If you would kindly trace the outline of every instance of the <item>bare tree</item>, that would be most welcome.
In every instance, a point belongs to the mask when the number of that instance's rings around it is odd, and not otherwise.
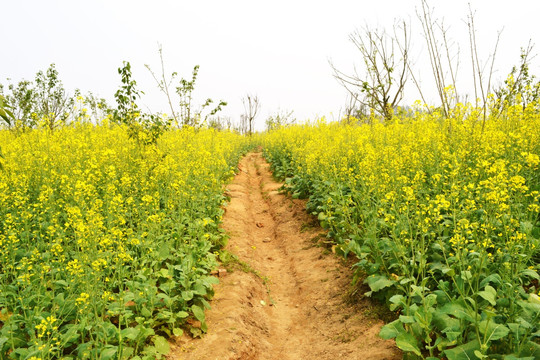
[[[441,107],[445,117],[450,117],[450,111],[457,103],[466,99],[461,97],[457,89],[457,76],[460,63],[459,57],[460,53],[459,45],[449,40],[448,31],[443,22],[433,18],[433,9],[429,8],[427,0],[421,0],[422,9],[417,14],[421,24],[426,43],[431,67],[436,87],[441,103]],[[493,52],[489,54],[487,62],[483,64],[479,59],[474,18],[474,14],[469,4],[469,11],[466,22],[468,27],[469,43],[472,71],[472,75],[475,103],[477,107],[482,107],[484,123],[487,117],[488,97],[491,91],[491,83],[496,55],[501,33],[501,31],[498,32]],[[419,86],[412,73],[413,79],[419,90]],[[485,69],[489,63],[489,69]],[[453,50],[457,47],[457,51]]]
[[[248,134],[251,135],[253,132],[253,124],[258,112],[260,109],[260,104],[258,96],[256,95],[247,94],[246,97],[242,98],[242,102],[244,107],[244,112],[243,117],[241,117],[246,124],[246,129]]]
[[[338,119],[346,124],[350,124],[354,119],[358,104],[358,95],[352,95],[349,93],[346,100],[346,105],[344,111],[344,115],[343,119]]]
[[[349,93],[347,96],[345,106],[343,110],[343,116],[341,116],[341,110],[338,117],[341,123],[345,124],[362,123],[370,123],[371,119],[370,114],[371,110],[364,104],[359,102],[358,100],[360,96],[357,94],[353,95]]]
[[[365,28],[356,31],[350,35],[350,39],[361,54],[363,62],[363,71],[359,72],[355,66],[353,74],[347,74],[336,68],[332,62],[329,62],[334,72],[334,76],[360,104],[374,110],[387,121],[391,119],[395,108],[403,98],[405,86],[408,78],[410,39],[407,24],[403,21],[400,26],[395,26],[393,35],[388,34],[384,30]],[[397,37],[400,32],[400,38]]]
[[[238,125],[238,129],[239,133],[243,134],[247,134],[249,128],[247,118],[244,113],[241,115],[240,116],[240,120]]]
[[[158,44],[158,50],[160,59],[161,69],[161,74],[159,78],[156,75],[151,69],[149,65],[145,63],[145,67],[149,70],[157,84],[159,89],[166,95],[171,112],[171,114],[177,127],[179,127],[178,115],[176,113],[172,102],[171,95],[169,88],[177,75],[175,71],[171,75],[170,80],[167,81],[165,74],[165,70],[163,56],[163,50],[161,44]]]
[[[234,130],[234,126],[235,128],[232,118],[229,116],[223,116],[218,118],[220,119],[222,124],[224,124],[225,129],[229,130],[230,131]]]
[[[491,59],[491,63],[489,71],[487,75],[484,74],[486,64],[484,65],[481,64],[478,56],[478,49],[476,39],[476,31],[474,21],[474,14],[469,4],[469,12],[467,22],[469,33],[469,39],[473,74],[475,97],[476,106],[478,107],[479,95],[480,94],[482,102],[483,116],[482,131],[484,128],[487,117],[487,109],[488,95],[491,91],[491,82],[496,55],[499,42],[502,31],[498,31],[493,53],[488,56],[488,63]]]
[[[209,117],[207,120],[207,125],[209,128],[213,128],[217,130],[227,130],[231,131],[234,130],[234,125],[232,120],[230,116],[212,116],[214,117]]]
[[[456,83],[459,66],[459,58],[460,50],[459,45],[450,41],[447,34],[448,30],[443,23],[433,18],[433,9],[429,7],[426,0],[421,0],[422,12],[417,14],[421,24],[430,62],[437,92],[439,96],[443,113],[445,117],[449,116],[450,109],[454,107],[458,100],[458,95]],[[419,84],[413,74],[413,79],[422,97],[424,103],[426,103]],[[454,96],[450,96],[449,86],[452,86],[453,90]],[[457,47],[456,51],[451,50]]]

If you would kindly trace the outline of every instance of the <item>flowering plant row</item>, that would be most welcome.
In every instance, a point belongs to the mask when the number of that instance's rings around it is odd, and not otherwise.
[[[53,131],[34,129],[18,135],[11,131],[0,131],[0,146],[2,150],[0,177],[0,359],[157,359],[169,350],[166,337],[189,330],[196,336],[206,331],[204,312],[213,293],[212,286],[218,280],[209,274],[217,263],[215,252],[224,244],[225,236],[219,228],[224,200],[223,185],[232,176],[239,158],[248,144],[241,136],[228,132],[188,128],[164,133],[157,144],[142,145],[130,139],[124,126],[111,126],[104,121],[101,125],[76,124]]]
[[[431,114],[418,111],[411,117],[394,118],[388,124],[348,125],[317,123],[280,129],[263,137],[266,158],[271,162],[275,175],[286,179],[286,186],[293,196],[309,198],[307,207],[336,242],[336,249],[346,256],[351,253],[357,257],[356,277],[363,278],[369,289],[366,295],[382,299],[396,315],[396,320],[383,327],[379,336],[396,339],[396,345],[413,358],[446,359],[540,359],[540,301],[539,297],[540,223],[540,115],[533,104],[529,106],[510,106],[502,116],[481,122],[479,109],[464,105],[457,106],[450,118],[443,118],[435,111]]]

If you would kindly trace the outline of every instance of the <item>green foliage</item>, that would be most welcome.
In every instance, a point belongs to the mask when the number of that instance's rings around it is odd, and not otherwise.
[[[9,84],[6,92],[2,98],[2,104],[0,112],[0,117],[6,128],[19,132],[23,132],[32,128],[46,128],[52,131],[70,124],[102,119],[108,108],[104,99],[99,99],[90,93],[83,97],[78,89],[73,96],[68,95],[64,88],[55,65],[51,64],[45,72],[41,71],[37,73],[33,82],[22,79],[18,84]],[[2,114],[8,107],[10,112]],[[0,93],[5,89],[0,85]]]
[[[504,85],[495,90],[495,102],[492,110],[499,114],[505,108],[518,104],[523,106],[524,110],[530,104],[537,104],[540,99],[540,82],[535,75],[530,73],[530,53],[533,47],[530,45],[525,49],[521,49],[520,62],[519,66],[514,66],[504,82]],[[537,110],[540,110],[540,106]]]
[[[32,82],[22,80],[16,86],[12,84],[8,85],[8,90],[12,93],[5,96],[6,104],[9,104],[13,111],[13,117],[8,122],[3,116],[3,119],[6,123],[7,127],[11,129],[25,129],[30,128],[36,125],[37,113],[34,112],[37,110],[35,103],[35,91]]]
[[[269,131],[274,130],[294,124],[297,120],[292,116],[294,111],[278,111],[278,112],[268,117],[265,122],[266,128]]]
[[[118,69],[122,84],[119,90],[114,94],[117,104],[117,108],[110,111],[115,122],[119,124],[123,124],[127,126],[129,137],[144,145],[152,144],[156,144],[159,138],[170,126],[171,120],[152,114],[141,113],[141,112],[136,102],[140,97],[144,93],[136,88],[137,82],[132,79],[131,66],[129,62],[124,62],[122,67]]]
[[[75,103],[72,111],[71,116],[76,122],[92,121],[98,124],[103,119],[112,111],[107,103],[105,99],[98,97],[91,92],[87,92],[84,96],[79,89],[76,89],[73,96]]]
[[[10,126],[16,121],[15,117],[12,112],[12,109],[10,105],[6,103],[6,100],[4,96],[0,95],[0,118],[9,126]]]
[[[204,124],[207,125],[208,118],[218,113],[227,103],[222,100],[212,109],[203,115],[203,114],[214,102],[210,97],[197,109],[193,103],[193,94],[199,70],[199,65],[195,66],[192,73],[191,80],[187,80],[183,78],[180,79],[179,84],[176,88],[176,92],[179,97],[179,111],[175,109],[169,88],[178,75],[178,72],[173,72],[168,80],[165,75],[163,54],[163,50],[160,45],[158,49],[161,62],[161,76],[158,78],[149,65],[145,65],[152,75],[157,84],[158,88],[166,95],[176,127],[185,126],[191,126],[197,128]],[[212,124],[215,126],[215,122]]]
[[[136,81],[131,79],[132,75],[130,62],[123,62],[123,67],[117,69],[121,77],[122,86],[120,88],[114,95],[117,103],[117,109],[113,110],[113,116],[115,120],[128,124],[132,122],[138,115],[138,107],[135,102],[140,98],[140,93],[136,88]]]
[[[198,110],[193,110],[193,90],[194,92],[199,69],[199,65],[196,65],[193,70],[191,80],[187,80],[183,78],[179,81],[179,86],[175,89],[180,99],[179,103],[180,109],[179,113],[182,125],[197,127],[206,122],[209,116],[212,116],[221,111],[223,107],[227,105],[226,101],[220,100],[217,106],[212,109],[206,114],[203,116],[204,110],[212,105],[214,101],[210,98],[205,101]]]
[[[70,112],[73,106],[74,101],[72,97],[68,96],[58,76],[58,72],[55,67],[55,64],[51,64],[44,74],[43,70],[37,73],[35,78],[34,99],[34,104],[35,112],[44,122],[46,127],[53,130],[59,126],[65,125],[69,117]]]
[[[52,130],[57,128],[66,124],[74,103],[74,99],[67,94],[58,76],[58,72],[54,64],[51,64],[45,72],[39,70],[33,82],[25,80],[20,81],[17,85],[9,84],[8,89],[11,93],[6,95],[6,99],[13,110],[13,121],[6,122],[7,128],[24,131],[24,130],[38,126],[42,126]]]

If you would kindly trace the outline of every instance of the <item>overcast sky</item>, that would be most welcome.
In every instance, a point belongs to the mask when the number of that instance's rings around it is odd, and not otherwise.
[[[5,84],[8,77],[14,82],[24,79],[32,80],[36,72],[55,63],[65,86],[70,92],[76,88],[94,93],[114,104],[113,95],[121,83],[117,70],[124,60],[131,62],[134,79],[146,94],[140,103],[155,112],[170,112],[144,63],[159,71],[158,43],[162,44],[167,73],[177,71],[181,77],[189,78],[194,65],[201,65],[195,92],[196,98],[222,99],[230,103],[221,114],[237,119],[243,110],[241,99],[246,93],[257,94],[263,107],[257,120],[261,128],[265,118],[279,110],[292,110],[299,120],[313,119],[320,116],[336,117],[345,104],[346,93],[333,77],[329,59],[346,72],[361,63],[357,51],[349,40],[349,34],[365,25],[391,28],[396,19],[403,18],[411,22],[413,35],[413,51],[420,77],[428,88],[430,73],[423,59],[427,56],[415,12],[421,0],[294,1],[216,0],[182,1],[97,0],[91,1],[65,0],[2,1],[0,64],[0,82]],[[463,75],[469,66],[466,20],[469,2],[475,11],[481,57],[485,58],[494,45],[497,31],[504,28],[497,57],[495,79],[503,80],[513,64],[518,62],[520,49],[531,39],[537,44],[535,53],[540,52],[539,1],[535,0],[475,0],[433,1],[436,17],[443,18],[450,27],[450,36],[461,43]],[[532,72],[540,75],[540,62],[537,57],[533,62]],[[418,96],[411,91],[404,101],[411,103]],[[437,100],[432,89],[429,100]]]

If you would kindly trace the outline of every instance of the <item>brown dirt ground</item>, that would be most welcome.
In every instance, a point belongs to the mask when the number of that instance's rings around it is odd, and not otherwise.
[[[358,298],[352,302],[346,295],[351,289],[351,270],[344,262],[320,245],[324,232],[305,211],[305,202],[291,199],[277,190],[282,186],[272,178],[268,165],[259,153],[251,153],[243,158],[239,166],[240,171],[228,188],[231,199],[223,219],[223,227],[231,236],[226,248],[248,266],[220,275],[220,284],[215,287],[215,296],[211,302],[212,308],[206,312],[208,332],[202,339],[194,339],[185,335],[172,341],[169,360],[258,359],[333,359],[337,358],[356,359],[401,359],[401,354],[394,342],[382,340],[377,335],[383,322],[377,318],[377,308],[367,299]]]

